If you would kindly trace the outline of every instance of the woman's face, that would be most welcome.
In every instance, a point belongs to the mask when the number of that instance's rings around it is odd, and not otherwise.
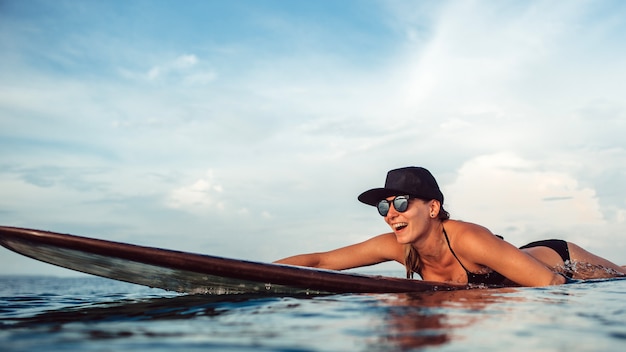
[[[431,209],[430,204],[432,202],[414,198],[409,200],[409,205],[406,211],[402,212],[398,212],[392,204],[387,214],[384,218],[386,222],[391,228],[396,236],[398,243],[403,244],[413,243],[423,234],[427,232],[429,225]],[[391,203],[395,197],[390,197],[386,199]]]

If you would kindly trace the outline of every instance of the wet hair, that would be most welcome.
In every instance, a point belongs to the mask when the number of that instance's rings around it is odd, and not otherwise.
[[[418,273],[421,277],[420,270],[421,272],[420,263],[420,259],[419,254],[415,248],[410,244],[404,244],[405,256],[406,279],[413,278],[415,273]],[[443,203],[440,206],[439,212],[437,215],[437,219],[443,222],[444,221],[450,219],[450,215],[443,207]]]

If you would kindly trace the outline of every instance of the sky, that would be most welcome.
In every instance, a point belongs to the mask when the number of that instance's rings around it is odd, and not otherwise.
[[[390,230],[375,209],[355,200],[364,190],[383,186],[387,170],[407,166],[424,166],[436,176],[452,218],[481,224],[517,246],[539,239],[558,238],[572,241],[619,264],[626,264],[626,99],[623,86],[626,81],[626,1],[329,1],[242,1],[0,0],[0,225],[33,228],[163,248],[258,261],[271,261],[298,253],[328,250],[358,242]],[[0,274],[76,275],[71,271],[33,260],[1,248]],[[397,264],[368,269],[397,270],[402,276],[404,268]]]

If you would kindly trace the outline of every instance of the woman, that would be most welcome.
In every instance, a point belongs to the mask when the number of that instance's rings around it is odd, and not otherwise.
[[[490,232],[487,228],[474,224],[450,219],[443,207],[444,197],[430,171],[420,167],[406,167],[388,172],[384,188],[374,188],[363,193],[357,198],[363,203],[377,207],[379,212],[391,228],[392,232],[380,235],[361,243],[326,252],[297,255],[276,261],[278,263],[340,270],[370,265],[393,260],[405,265],[408,278],[417,272],[424,280],[457,283],[536,286],[563,284],[571,278],[578,279],[625,276],[626,269],[588,252],[575,244],[559,240],[550,240],[534,242],[519,249]]]

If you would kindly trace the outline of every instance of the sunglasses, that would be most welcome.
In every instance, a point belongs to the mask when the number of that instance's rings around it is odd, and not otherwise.
[[[395,196],[391,202],[385,199],[381,200],[377,205],[378,212],[382,217],[387,216],[390,208],[390,204],[393,203],[393,206],[396,211],[401,213],[406,211],[408,207],[409,203],[410,196],[406,195],[402,196]]]

